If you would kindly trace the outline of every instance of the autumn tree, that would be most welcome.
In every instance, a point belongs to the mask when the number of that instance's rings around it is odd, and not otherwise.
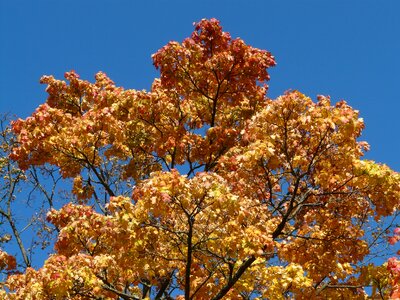
[[[396,258],[391,258],[387,264],[373,265],[373,259],[387,242],[388,234],[396,225],[400,195],[400,175],[384,165],[362,158],[369,145],[359,139],[365,124],[356,111],[343,101],[332,104],[329,97],[320,96],[314,101],[298,91],[291,91],[273,100],[267,97],[268,68],[275,66],[275,59],[269,52],[252,47],[222,31],[219,21],[212,19],[198,22],[191,36],[180,43],[172,41],[152,56],[155,67],[160,70],[160,78],[154,80],[150,91],[127,90],[117,86],[102,71],[96,75],[94,84],[83,80],[73,71],[65,73],[66,81],[44,76],[40,81],[47,86],[48,99],[29,118],[13,121],[12,128],[17,140],[9,157],[19,165],[21,177],[34,168],[56,169],[72,193],[61,208],[53,207],[54,194],[49,195],[47,220],[58,233],[53,253],[38,270],[27,264],[17,269],[13,257],[4,252],[0,266],[9,272],[1,294],[4,299],[338,299],[359,299],[396,297],[400,266]],[[396,229],[389,242],[396,243],[400,229]]]

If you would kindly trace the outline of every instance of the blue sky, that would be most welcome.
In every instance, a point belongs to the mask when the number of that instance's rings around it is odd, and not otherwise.
[[[270,97],[275,97],[289,89],[297,89],[315,99],[318,94],[330,95],[334,102],[344,99],[361,112],[367,126],[362,138],[372,144],[368,158],[386,163],[400,172],[400,162],[398,155],[400,143],[398,114],[400,107],[399,95],[400,45],[400,0],[375,1],[365,0],[345,0],[239,1],[231,0],[175,1],[93,0],[77,1],[46,0],[28,1],[16,0],[12,1],[0,0],[0,112],[9,112],[25,118],[47,98],[43,88],[38,82],[42,74],[52,74],[61,79],[64,72],[73,69],[86,79],[92,80],[95,73],[100,70],[106,72],[117,84],[127,88],[148,89],[152,81],[158,74],[152,65],[150,55],[171,40],[181,41],[193,31],[192,23],[201,19],[214,17],[220,20],[225,31],[229,31],[233,37],[240,37],[253,46],[271,51],[275,56],[278,64],[271,72]]]
[[[190,1],[156,0],[96,0],[34,0],[0,0],[0,113],[9,112],[23,118],[31,114],[35,108],[46,100],[45,86],[39,84],[39,78],[45,74],[62,79],[64,72],[74,69],[84,78],[93,81],[94,74],[101,70],[107,73],[117,84],[126,88],[148,89],[158,73],[152,65],[151,55],[171,40],[181,41],[193,31],[192,23],[204,18],[214,17],[220,20],[225,31],[229,31],[234,38],[239,37],[252,46],[271,51],[276,58],[277,66],[270,70],[271,77],[269,97],[274,98],[289,89],[297,89],[315,99],[318,94],[331,95],[333,102],[344,99],[357,109],[365,120],[366,126],[362,139],[367,141],[372,145],[367,157],[386,164],[400,172],[399,148],[400,74],[400,0],[375,1],[369,0],[260,0],[256,1],[214,0]]]

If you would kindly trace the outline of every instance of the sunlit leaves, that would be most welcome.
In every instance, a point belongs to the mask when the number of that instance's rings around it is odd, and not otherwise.
[[[400,195],[400,175],[385,166],[362,158],[369,145],[359,140],[365,124],[357,112],[344,101],[332,105],[329,97],[321,96],[315,101],[298,91],[290,91],[274,100],[266,98],[268,69],[276,64],[270,52],[254,48],[224,32],[216,19],[197,22],[194,33],[181,43],[171,42],[153,55],[153,63],[160,71],[160,79],[155,79],[149,92],[124,89],[115,85],[104,73],[98,73],[94,83],[82,80],[74,71],[65,73],[66,82],[48,76],[42,77],[50,97],[29,118],[13,122],[13,129],[19,138],[12,156],[23,170],[31,165],[56,165],[64,177],[72,179],[72,194],[80,205],[69,203],[58,210],[52,209],[47,218],[59,231],[54,253],[39,270],[27,269],[25,273],[9,277],[6,283],[10,299],[30,298],[35,293],[39,299],[111,299],[198,299],[366,299],[364,287],[371,286],[386,296],[393,286],[392,296],[397,293],[398,261],[394,258],[385,266],[364,265],[364,259],[373,252],[374,242],[368,242],[367,231],[379,236],[385,233],[373,223],[398,211]],[[389,242],[394,243],[399,235],[396,231]]]

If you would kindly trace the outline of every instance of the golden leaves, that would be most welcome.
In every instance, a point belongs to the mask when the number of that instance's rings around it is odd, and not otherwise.
[[[367,285],[374,278],[386,284],[388,271],[357,268],[371,249],[364,232],[373,220],[393,213],[399,208],[400,176],[386,166],[362,159],[367,143],[358,141],[365,124],[359,114],[344,101],[332,105],[329,97],[319,96],[317,102],[297,91],[288,92],[274,100],[266,98],[267,69],[276,63],[269,52],[254,48],[222,31],[218,21],[214,19],[198,22],[192,35],[181,43],[171,42],[151,57],[161,74],[154,82],[150,92],[124,89],[116,86],[104,73],[97,73],[95,83],[81,80],[75,72],[66,72],[64,82],[45,75],[41,82],[47,84],[48,99],[30,118],[14,121],[13,128],[19,143],[12,156],[24,170],[33,165],[51,164],[58,166],[64,177],[73,179],[72,194],[89,205],[66,204],[62,209],[49,211],[48,220],[60,230],[55,252],[40,270],[27,269],[25,274],[10,277],[7,284],[15,294],[30,298],[33,292],[42,300],[50,295],[73,299],[131,297],[149,298],[147,288],[159,291],[178,289],[186,293],[176,298],[210,299],[225,291],[219,299],[238,299],[239,295],[271,299],[293,297],[297,299],[364,299],[366,294],[358,287]],[[107,203],[102,207],[97,193],[99,185]],[[390,272],[397,272],[398,261],[390,260]],[[99,213],[91,205],[91,197],[104,213]]]
[[[0,250],[0,270],[4,270],[11,271],[16,269],[17,265],[16,260],[14,256],[10,255],[4,251]]]
[[[393,214],[394,211],[398,210],[400,203],[400,174],[391,170],[388,166],[375,163],[374,161],[364,160],[358,162],[355,166],[355,170],[357,177],[354,181],[354,186],[361,190],[367,199],[369,199],[375,207],[376,213],[376,218]]]
[[[9,288],[18,290],[17,294],[10,293],[6,299],[64,299],[68,298],[79,299],[84,299],[85,295],[95,297],[110,297],[110,293],[101,288],[102,282],[97,278],[93,272],[91,258],[84,255],[78,255],[68,258],[61,255],[52,255],[46,261],[43,267],[37,271],[29,267],[24,274],[12,275],[7,281]]]

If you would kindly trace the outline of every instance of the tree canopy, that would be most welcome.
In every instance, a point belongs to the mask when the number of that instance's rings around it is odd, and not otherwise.
[[[197,23],[191,36],[181,43],[170,42],[152,56],[154,65],[160,72],[160,78],[155,79],[150,91],[120,88],[102,72],[96,74],[94,83],[81,79],[75,71],[65,72],[65,81],[44,75],[40,82],[47,85],[48,98],[29,118],[12,121],[12,129],[3,127],[1,169],[4,174],[1,215],[11,228],[15,220],[10,208],[16,192],[15,186],[31,184],[40,192],[47,218],[37,228],[44,242],[51,243],[51,235],[56,238],[53,252],[39,269],[33,268],[26,247],[20,242],[21,257],[17,258],[2,251],[0,255],[0,267],[6,275],[0,294],[3,299],[343,299],[398,299],[400,266],[398,258],[385,256],[389,247],[400,239],[400,230],[395,223],[400,201],[400,175],[385,165],[362,158],[369,146],[359,139],[365,124],[357,112],[344,101],[333,104],[328,96],[319,96],[315,101],[298,91],[289,91],[274,100],[267,96],[268,68],[275,66],[275,59],[269,52],[255,48],[223,31],[218,21],[204,19]],[[374,263],[377,257],[383,257],[387,262]],[[11,232],[18,241],[18,231],[16,227]],[[65,196],[58,199],[57,190],[62,190]]]

